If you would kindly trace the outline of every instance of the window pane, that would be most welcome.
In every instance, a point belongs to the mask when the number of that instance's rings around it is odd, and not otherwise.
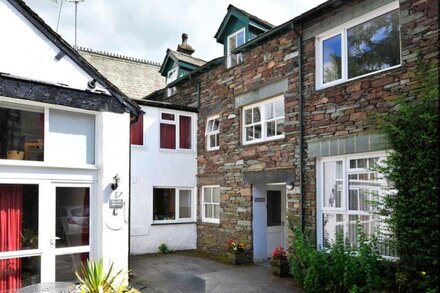
[[[82,263],[85,267],[87,260],[89,257],[89,253],[81,253],[79,254],[74,254],[62,255],[56,256],[56,273],[55,280],[58,281],[75,282],[77,279],[74,271],[80,272]]]
[[[325,247],[329,247],[331,244],[335,242],[337,234],[342,233],[344,236],[344,217],[348,217],[347,216],[340,214],[323,214],[323,242]]]
[[[51,109],[49,117],[49,132],[51,149],[63,151],[51,152],[50,155],[50,160],[57,163],[86,164],[95,164],[95,116],[90,114],[76,113],[65,111]]]
[[[265,109],[265,113],[266,117],[267,120],[272,119],[274,117],[274,113],[273,108],[274,110],[273,103],[269,103],[264,105]]]
[[[337,161],[333,162],[324,162],[324,198],[323,207],[331,207],[338,208],[342,207],[342,191],[343,187],[342,166],[342,161]]]
[[[209,203],[212,202],[212,198],[211,194],[212,190],[210,187],[206,187],[203,189],[204,201],[205,203]]]
[[[24,250],[25,249],[38,249],[38,224],[39,215],[38,210],[39,194],[38,185],[4,184],[0,184],[0,252]]]
[[[205,204],[205,217],[208,218],[213,218],[213,207],[212,209],[213,205],[211,204]]]
[[[214,213],[213,217],[217,219],[219,219],[220,215],[220,206],[219,204],[215,204],[214,207]]]
[[[180,137],[179,144],[180,148],[185,149],[191,149],[191,117],[187,116],[179,116],[180,128]]]
[[[275,121],[271,121],[267,123],[266,122],[267,130],[267,136],[270,137],[275,135],[276,133],[276,123]]]
[[[217,146],[216,139],[217,135],[210,135],[209,138],[209,144],[210,148],[213,148]]]
[[[41,258],[38,256],[31,257],[16,258],[2,259],[0,261],[0,292],[16,292],[16,290],[30,285],[40,283],[40,276]]]
[[[56,187],[56,237],[60,238],[56,242],[56,248],[89,245],[89,229],[90,225],[89,220],[89,211],[90,193],[89,188],[83,187]]]
[[[162,113],[161,115],[161,119],[164,120],[168,120],[173,121],[175,120],[175,116],[174,114],[166,113]]]
[[[213,131],[213,124],[214,120],[209,120],[207,125],[207,129],[206,132],[208,133]]]
[[[245,110],[245,124],[247,125],[252,124],[252,109],[249,109]]]
[[[280,226],[281,224],[281,191],[267,191],[267,226]]]
[[[215,119],[214,122],[213,131],[215,131],[219,130],[219,119]]]
[[[167,124],[161,123],[160,126],[160,148],[171,149],[175,149],[176,147],[175,128],[176,126],[172,124]]]
[[[323,69],[322,67],[323,75],[323,83],[327,83],[332,81],[337,80],[342,78],[342,73],[341,69],[342,65],[341,60],[341,35],[337,35],[324,41],[323,42]]]
[[[212,190],[213,198],[213,202],[218,203],[220,202],[220,188],[218,187],[213,187]]]
[[[256,107],[254,108],[253,109],[253,123],[257,123],[261,121],[261,118],[260,107]]]
[[[276,135],[280,135],[284,134],[284,119],[278,119],[280,120],[276,120],[277,125],[276,130],[277,128]]]
[[[260,139],[262,136],[262,129],[261,124],[257,124],[259,125],[255,125],[254,128],[254,138],[256,139]]]
[[[0,159],[24,160],[43,161],[44,157],[44,114],[42,108],[29,107],[24,110],[19,109],[19,106],[11,105],[11,108],[0,108]]]
[[[236,48],[237,47],[236,44],[236,37],[238,36],[234,35],[230,37],[229,38],[229,48],[228,46],[229,52],[230,52]]]
[[[244,31],[242,31],[236,35],[236,43],[237,47],[238,47],[244,44],[245,42],[244,35]]]
[[[278,100],[274,102],[275,110],[275,117],[280,117],[284,116],[285,112],[284,111],[284,101],[282,100]]]
[[[377,176],[370,176],[375,174],[373,173],[361,173],[357,174],[351,174],[348,176],[349,180],[349,188],[350,192],[349,196],[349,206],[350,210],[358,210],[367,211],[367,212],[371,210],[371,204],[375,201],[377,201],[378,192],[380,188],[380,184],[377,179]]]
[[[179,202],[179,218],[191,218],[191,191],[189,190],[180,190],[179,195],[180,193]]]
[[[175,220],[175,189],[155,188],[153,191],[153,220]]]
[[[130,140],[132,145],[143,145],[143,114],[139,115],[138,120],[134,123],[130,125]]]
[[[348,78],[352,78],[400,64],[400,51],[399,28],[399,9],[391,12],[368,21],[351,28],[347,30],[348,66]]]
[[[253,133],[254,135],[253,128],[251,125],[250,127],[246,127],[246,140],[249,141],[250,141],[254,139],[253,135]]]

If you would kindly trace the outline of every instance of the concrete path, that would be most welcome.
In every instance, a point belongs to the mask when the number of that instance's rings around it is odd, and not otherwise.
[[[202,256],[196,252],[175,252],[167,255],[160,254],[133,256],[130,257],[131,274],[132,276],[130,280],[133,287],[141,289],[141,292],[158,293],[220,293],[224,292],[231,293],[246,293],[271,292],[282,293],[286,292],[293,293],[303,293],[303,291],[294,285],[293,281],[289,278],[279,278],[271,275],[269,264],[255,264],[235,266],[227,264]]]

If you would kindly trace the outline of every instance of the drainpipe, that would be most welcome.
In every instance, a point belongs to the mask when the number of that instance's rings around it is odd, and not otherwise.
[[[304,184],[304,107],[303,86],[302,63],[302,52],[303,34],[303,30],[302,25],[299,26],[299,30],[293,26],[293,22],[292,25],[293,29],[297,36],[298,58],[298,88],[299,110],[299,137],[300,169],[300,180],[301,214],[301,231],[304,232],[305,222],[305,206],[304,201],[305,197]]]

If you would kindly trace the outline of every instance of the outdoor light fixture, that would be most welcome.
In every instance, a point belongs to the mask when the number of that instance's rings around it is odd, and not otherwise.
[[[286,183],[286,187],[288,190],[292,190],[294,188],[294,184],[293,180],[289,179]]]
[[[117,173],[113,178],[113,182],[111,186],[112,190],[116,190],[118,188],[120,180],[120,178]]]

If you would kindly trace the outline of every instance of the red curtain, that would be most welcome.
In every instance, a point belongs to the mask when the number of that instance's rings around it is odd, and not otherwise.
[[[191,149],[191,117],[185,116],[181,116],[179,117],[180,129],[179,133],[180,135],[179,144],[180,148],[185,149]]]
[[[160,148],[171,149],[175,149],[176,147],[176,141],[175,137],[176,133],[175,129],[175,125],[171,124],[167,124],[161,123],[160,126]]]
[[[130,131],[130,141],[132,145],[143,145],[143,115],[139,115],[138,119],[135,123],[131,124]]]
[[[20,250],[21,248],[22,216],[23,194],[23,185],[0,185],[0,252]],[[15,292],[15,290],[22,287],[21,278],[21,259],[19,258],[0,260],[0,292]]]

